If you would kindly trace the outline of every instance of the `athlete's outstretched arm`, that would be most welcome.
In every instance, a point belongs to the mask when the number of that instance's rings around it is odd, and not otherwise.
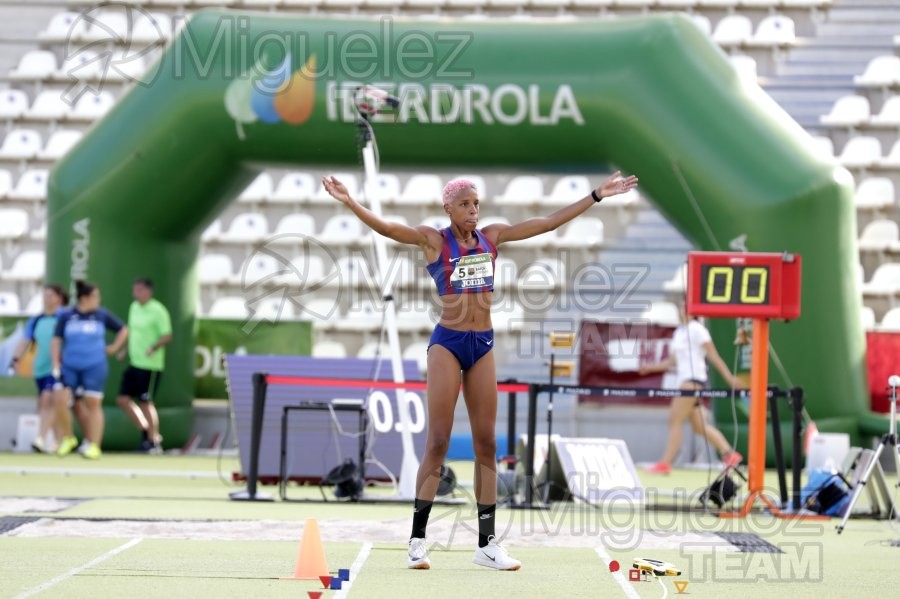
[[[328,193],[337,200],[349,208],[360,220],[374,231],[399,243],[419,246],[423,248],[432,247],[440,248],[442,241],[438,232],[431,227],[422,225],[414,227],[399,223],[385,220],[352,198],[344,185],[336,177],[325,177],[321,180]]]
[[[505,242],[521,240],[529,238],[554,230],[588,210],[596,201],[590,194],[583,198],[544,217],[534,217],[513,225],[496,224],[485,227],[484,232],[498,245]],[[624,178],[619,170],[609,177],[594,191],[601,199],[626,192],[637,186],[638,178],[633,175]]]

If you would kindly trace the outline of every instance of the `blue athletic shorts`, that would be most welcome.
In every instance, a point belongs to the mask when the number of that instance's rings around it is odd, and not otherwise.
[[[462,370],[468,370],[482,357],[493,349],[494,339],[493,330],[483,331],[461,331],[449,329],[437,324],[429,341],[429,348],[436,344],[445,348],[455,356]]]
[[[75,397],[79,397],[88,395],[96,397],[98,396],[102,397],[108,373],[108,363],[104,362],[89,368],[79,369],[70,368],[63,365],[61,372],[63,385],[72,390]]]
[[[47,375],[47,376],[35,378],[35,381],[38,395],[40,395],[45,391],[54,391],[62,383],[51,375]]]

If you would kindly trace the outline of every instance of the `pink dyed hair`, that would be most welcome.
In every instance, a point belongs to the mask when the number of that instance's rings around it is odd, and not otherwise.
[[[442,201],[445,206],[460,192],[469,189],[471,189],[477,192],[477,188],[474,182],[465,178],[455,178],[445,184],[442,191]]]

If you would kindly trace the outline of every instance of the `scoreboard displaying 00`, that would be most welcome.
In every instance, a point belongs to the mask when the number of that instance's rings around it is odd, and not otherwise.
[[[728,318],[761,318],[790,320],[800,316],[801,257],[795,254],[779,253],[709,252],[689,252],[688,257],[687,310],[689,315]]]

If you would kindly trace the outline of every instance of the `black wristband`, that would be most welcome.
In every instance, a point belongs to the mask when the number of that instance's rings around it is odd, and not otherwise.
[[[592,190],[591,195],[596,203],[598,203],[603,199],[602,197],[597,195],[596,190]]]

